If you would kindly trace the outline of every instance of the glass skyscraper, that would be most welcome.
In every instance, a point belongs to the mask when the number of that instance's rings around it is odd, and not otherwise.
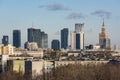
[[[42,38],[41,42],[42,41],[41,43],[42,45],[41,44],[42,48],[48,48],[48,34],[44,33],[46,32],[41,32],[41,40]]]
[[[21,47],[21,31],[19,30],[13,30],[13,46],[15,46],[17,48]]]
[[[60,44],[59,40],[52,40],[52,41],[51,45],[52,43],[51,48],[55,50],[59,50],[60,48]]]
[[[2,44],[6,45],[4,46],[8,45],[9,41],[9,37],[6,35],[4,35],[2,39]]]
[[[65,28],[61,30],[61,48],[67,49],[68,45],[68,37],[69,31],[68,33],[68,28]]]
[[[29,28],[28,31],[28,42],[37,42],[38,47],[41,48],[41,30],[39,29]]]
[[[76,24],[75,25],[75,31],[72,33],[71,38],[71,49],[73,50],[77,50],[84,49],[84,32],[82,30],[84,26],[84,24],[78,23]]]
[[[36,42],[39,48],[48,48],[48,36],[46,32],[45,34],[45,32],[40,30],[40,29],[29,28],[28,31],[28,42]]]
[[[110,46],[110,40],[111,39],[107,38],[103,40],[103,45],[100,47],[105,49],[106,48],[108,48],[109,50]]]

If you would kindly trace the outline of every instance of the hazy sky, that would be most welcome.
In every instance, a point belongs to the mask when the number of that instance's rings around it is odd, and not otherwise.
[[[85,23],[84,29],[85,35],[85,44],[96,44],[98,43],[99,35],[100,30],[101,32],[101,27],[103,18],[104,16],[105,21],[105,25],[110,38],[112,43],[112,45],[116,44],[120,45],[120,4],[120,0],[0,0],[0,41],[1,43],[2,36],[5,35],[9,35],[10,41],[11,44],[12,42],[12,31],[15,29],[20,29],[22,34],[21,33],[22,39],[22,46],[24,42],[27,41],[27,28],[33,27],[36,28],[40,29],[45,32],[48,33],[49,39],[49,48],[52,39],[59,39],[60,35],[60,30],[64,28],[69,28],[70,33],[71,32],[74,31],[74,27],[75,23]]]

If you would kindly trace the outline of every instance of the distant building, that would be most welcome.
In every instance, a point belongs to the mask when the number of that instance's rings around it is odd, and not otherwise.
[[[48,34],[43,31],[39,30],[41,29],[29,28],[28,31],[28,42],[32,43],[30,42],[36,42],[38,46],[38,48],[48,48]]]
[[[95,65],[106,64],[110,61],[55,61],[54,64],[55,67],[64,66],[66,66],[70,64],[74,64],[87,65]]]
[[[7,63],[8,70],[12,69],[14,71],[18,73],[21,72],[23,76],[25,74],[26,74],[30,76],[31,77],[33,77],[37,75],[42,75],[43,74],[44,62],[42,61],[36,60],[38,61],[30,60],[32,61],[27,60],[29,61],[25,60],[8,60]]]
[[[76,23],[75,26],[75,32],[78,33],[83,31],[84,23],[80,24],[82,23]]]
[[[13,49],[14,47],[10,44],[9,44],[5,46],[4,45],[0,45],[0,55],[12,55],[13,53]]]
[[[43,61],[38,61],[40,60],[36,61],[25,61],[25,74],[28,74],[26,75],[31,74],[33,78],[34,77],[37,75],[42,75],[43,73],[44,64]]]
[[[4,54],[0,55],[0,73],[3,72],[7,71],[7,60],[9,60],[9,55],[2,55]]]
[[[36,42],[27,42],[24,44],[24,48],[31,51],[34,51],[38,49],[38,46]]]
[[[114,50],[118,50],[119,49],[117,44],[114,45]]]
[[[102,30],[101,28],[101,33],[99,33],[99,44],[101,48],[106,49],[110,49],[110,40],[108,36],[108,34],[105,28],[104,20],[103,19]]]
[[[51,48],[55,50],[59,50],[60,48],[60,44],[59,40],[52,40],[52,44]]]
[[[16,72],[19,73],[19,72],[22,73],[23,76],[25,72],[25,60],[8,60],[7,62],[7,66],[8,70],[11,70]]]
[[[20,50],[14,51],[14,53],[11,57],[10,55],[10,59],[26,59],[24,58],[28,59],[26,58],[32,59],[34,57],[35,58],[39,58],[39,59],[43,58],[44,55],[42,54],[44,54],[43,49],[39,49],[37,50],[33,51],[35,50],[31,51],[25,50]]]
[[[15,46],[17,48],[21,47],[21,34],[20,30],[13,30],[13,46]]]
[[[36,58],[43,58],[44,54],[43,56],[44,53],[43,50],[38,50],[40,51],[26,51],[27,54]]]
[[[2,44],[0,44],[0,55],[3,54],[3,50],[2,50],[4,45]]]
[[[28,31],[28,42],[36,42],[39,48],[41,48],[41,30],[39,29],[29,28]]]
[[[90,44],[89,46],[85,46],[86,49],[93,49],[94,45]]]
[[[2,39],[2,44],[7,45],[9,44],[9,37],[6,35],[4,35]]]
[[[7,55],[13,55],[13,48],[15,48],[11,45],[9,44],[5,46],[0,47],[2,48],[2,54]]]
[[[72,56],[76,57],[81,56],[81,51],[69,51],[67,52],[68,56]]]
[[[67,49],[68,45],[68,37],[69,31],[68,33],[68,28],[65,28],[61,30],[61,48]]]
[[[44,48],[48,48],[48,34],[44,32],[41,32],[41,47]]]
[[[100,45],[94,45],[93,48],[95,50],[99,50],[100,49]]]
[[[103,40],[103,43],[102,48],[106,49],[107,47],[109,50],[110,46],[110,40],[111,39],[107,38]]]
[[[77,50],[84,49],[84,31],[83,33],[82,29],[84,26],[84,24],[75,24],[75,31],[72,33],[71,38],[71,46],[72,50]]]

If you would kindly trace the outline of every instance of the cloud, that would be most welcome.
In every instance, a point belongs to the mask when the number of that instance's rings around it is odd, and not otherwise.
[[[49,10],[55,11],[60,10],[67,10],[69,9],[64,6],[65,5],[57,4],[51,4],[53,5],[48,5],[47,8]]]
[[[72,13],[70,14],[69,14],[67,18],[70,19],[84,19],[86,17],[81,13]]]
[[[70,9],[61,4],[50,4],[48,5],[42,5],[38,7],[40,8],[44,8],[51,11],[57,11],[64,10],[68,10]]]
[[[95,15],[101,17],[103,17],[109,19],[111,15],[111,13],[107,11],[102,10],[98,10],[98,11],[93,12],[90,14]]]

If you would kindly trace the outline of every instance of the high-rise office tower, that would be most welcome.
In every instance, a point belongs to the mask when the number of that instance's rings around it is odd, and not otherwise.
[[[107,49],[105,48],[109,49],[110,47],[110,40],[108,36],[108,34],[105,27],[104,20],[103,21],[102,28],[101,29],[101,33],[99,33],[99,44],[101,47],[102,48]]]
[[[65,28],[61,30],[61,48],[67,49],[68,45],[68,28]]]
[[[4,35],[2,39],[2,44],[6,45],[5,46],[9,44],[9,39],[7,35]]]
[[[51,48],[55,50],[59,50],[60,48],[60,44],[59,40],[52,40],[51,44]]]
[[[84,24],[76,23],[75,26],[75,31],[76,33],[83,32],[83,30],[82,30],[84,26]]]
[[[83,24],[77,23],[79,24],[75,24],[75,31],[72,33],[71,38],[71,49],[74,50],[84,49],[84,33],[82,29],[83,29],[84,25],[85,24]]]
[[[17,48],[21,47],[21,31],[19,30],[13,30],[13,46],[15,46]]]
[[[48,37],[47,33],[43,32],[41,32],[41,47],[44,48],[48,48]]]
[[[41,30],[39,29],[29,28],[28,31],[28,42],[37,42],[38,47],[41,48]]]

